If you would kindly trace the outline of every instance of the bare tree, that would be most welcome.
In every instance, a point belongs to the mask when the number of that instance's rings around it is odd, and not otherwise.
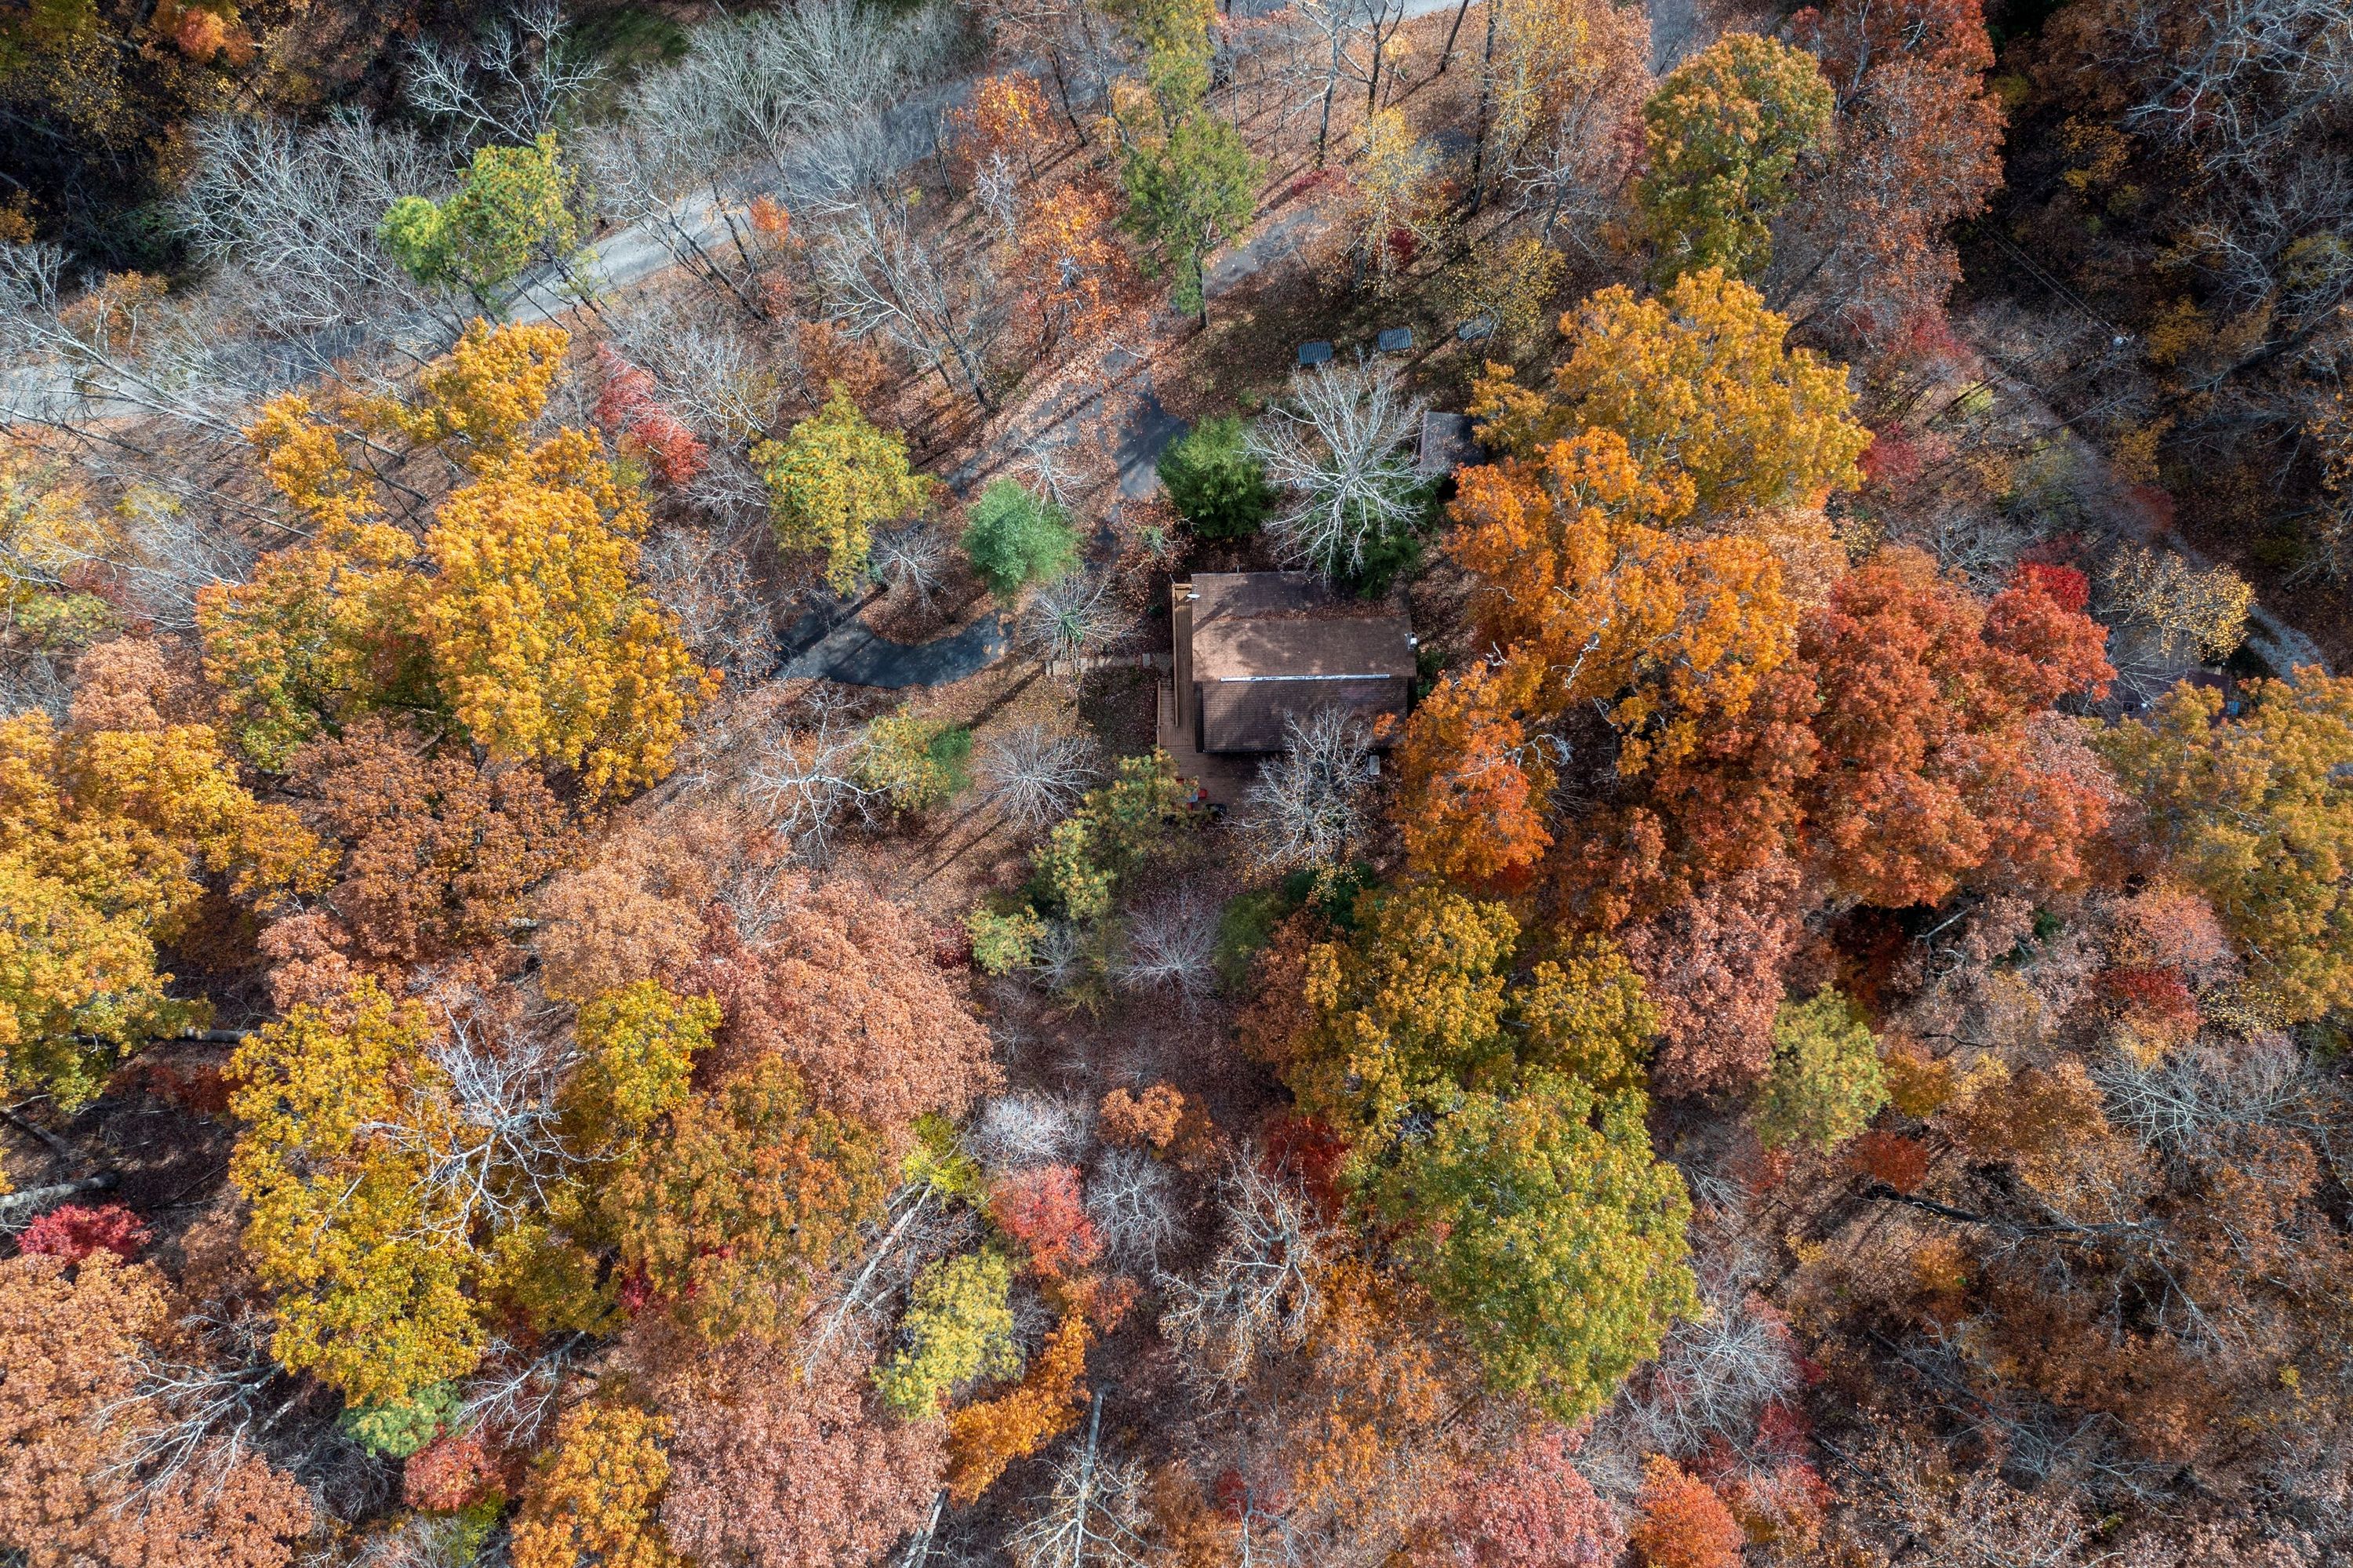
[[[1070,813],[1100,771],[1099,753],[1091,739],[1082,733],[1055,730],[1033,720],[985,736],[976,765],[977,776],[990,798],[1010,821],[1029,831],[1040,830]]]
[[[557,1411],[569,1387],[568,1374],[596,1344],[587,1335],[574,1332],[536,1340],[528,1351],[501,1338],[488,1346],[480,1369],[464,1383],[456,1425],[463,1429],[480,1426],[497,1431],[515,1443],[527,1444]]]
[[[1367,801],[1380,770],[1363,719],[1340,708],[1326,706],[1305,716],[1285,715],[1283,751],[1261,763],[1259,777],[1245,793],[1243,828],[1256,864],[1267,871],[1323,870],[1339,865],[1356,849],[1367,827]]]
[[[405,83],[408,101],[425,116],[451,122],[465,143],[527,143],[557,127],[574,107],[605,78],[604,65],[591,54],[566,46],[561,8],[555,0],[527,0],[507,17],[491,25],[470,47],[452,48],[422,39],[411,49]]]
[[[728,107],[705,72],[680,69],[649,78],[630,98],[627,120],[597,128],[578,141],[578,155],[601,213],[655,238],[682,269],[702,280],[748,314],[765,320],[770,313],[755,276],[758,264],[748,217],[721,181],[733,150]]]
[[[2169,1157],[2200,1160],[2227,1159],[2235,1147],[2270,1128],[2331,1137],[2341,1126],[2343,1107],[2330,1080],[2312,1072],[2300,1054],[2275,1038],[2246,1042],[2227,1050],[2199,1043],[2173,1051],[2148,1065],[2121,1052],[2102,1059],[2094,1072],[2116,1123]]]
[[[870,828],[889,817],[889,792],[871,782],[860,764],[865,733],[839,701],[822,698],[806,704],[800,723],[788,716],[748,769],[747,796],[805,861],[822,865],[830,862],[837,833],[852,820]]]
[[[101,309],[79,308],[65,279],[66,253],[53,244],[0,245],[0,422],[40,423],[86,444],[111,440],[106,423],[151,415],[178,426],[177,437],[222,443],[242,442],[242,409],[281,381],[262,366],[231,365],[220,322],[199,302],[174,298],[132,281],[113,291]]]
[[[913,81],[936,70],[946,59],[955,32],[950,18],[930,6],[892,16],[850,0],[807,0],[786,9],[759,13],[739,25],[708,28],[697,38],[697,51],[723,61],[727,90],[745,133],[788,175],[785,152],[797,136],[870,114],[876,106],[900,100]]]
[[[1035,1517],[1015,1532],[1009,1542],[1018,1568],[1082,1568],[1086,1563],[1143,1568],[1148,1546],[1142,1532],[1149,1522],[1142,1470],[1132,1464],[1103,1459],[1099,1453],[1100,1393],[1091,1408],[1085,1440],[1056,1465],[1052,1485]]]
[[[1081,1113],[1067,1102],[1028,1095],[1008,1095],[989,1100],[975,1121],[969,1139],[974,1155],[993,1170],[1019,1170],[1069,1160],[1085,1146],[1088,1127]]]
[[[187,132],[195,167],[173,207],[173,216],[198,258],[226,270],[214,284],[261,329],[298,347],[301,374],[321,373],[352,346],[332,330],[356,326],[397,334],[405,317],[426,316],[437,336],[453,331],[458,323],[436,311],[429,295],[374,241],[384,209],[401,195],[435,193],[448,180],[447,163],[409,132],[379,125],[354,110],[305,130],[281,120],[224,115],[196,121]]]
[[[1682,1459],[1694,1458],[1720,1442],[1736,1456],[1752,1447],[1764,1410],[1794,1395],[1800,1383],[1794,1342],[1785,1321],[1758,1298],[1735,1287],[1720,1287],[1707,1290],[1704,1311],[1674,1326],[1654,1361],[1624,1385],[1616,1403],[1598,1425],[1596,1449],[1613,1447],[1625,1456],[1628,1473],[1639,1472],[1641,1455],[1661,1453]]]
[[[668,530],[645,548],[640,561],[642,577],[656,599],[677,619],[681,634],[702,662],[750,679],[766,675],[776,665],[779,646],[770,609],[759,592],[741,541],[718,529],[681,527]]]
[[[1048,664],[1064,664],[1075,675],[1082,661],[1098,652],[1124,629],[1125,618],[1111,594],[1112,583],[1108,577],[1080,569],[1042,587],[1034,593],[1022,617],[1022,636]]]
[[[1326,365],[1293,373],[1288,400],[1271,408],[1249,430],[1248,448],[1264,464],[1271,482],[1292,495],[1293,504],[1268,523],[1268,534],[1284,558],[1336,576],[1365,567],[1367,546],[1417,522],[1425,493],[1408,446],[1418,438],[1426,403],[1406,392],[1398,368],[1388,360],[1377,360],[1350,366]]]
[[[419,1156],[417,1224],[427,1232],[470,1236],[482,1222],[502,1226],[545,1209],[554,1182],[576,1159],[558,1126],[557,1088],[575,1059],[562,1037],[521,1026],[470,987],[460,987],[438,999],[443,1026],[427,1048],[427,1056],[438,1070],[442,1092],[438,1104],[415,1122],[386,1123],[371,1128]]]
[[[995,409],[986,361],[1003,326],[1004,305],[984,247],[956,247],[952,257],[913,229],[903,205],[861,195],[826,207],[827,226],[816,248],[816,260],[835,317],[855,336],[880,333],[934,370],[951,391],[972,397],[985,413]]]
[[[94,1413],[96,1418],[130,1436],[108,1466],[111,1475],[136,1481],[135,1497],[162,1491],[184,1476],[217,1481],[293,1423],[311,1392],[286,1375],[269,1351],[272,1324],[266,1317],[241,1314],[232,1319],[198,1315],[182,1320],[171,1348],[144,1343],[138,1352],[137,1377],[129,1394]],[[201,1352],[216,1347],[227,1352],[215,1357]]]
[[[987,161],[974,171],[973,187],[976,203],[997,228],[1000,240],[1008,245],[1016,242],[1021,213],[1022,174],[1002,149],[993,150]]]
[[[1176,1205],[1174,1179],[1169,1167],[1147,1151],[1134,1147],[1105,1150],[1088,1175],[1084,1199],[1090,1222],[1119,1268],[1147,1278],[1160,1272],[1162,1252],[1178,1239],[1182,1227]]]
[[[1303,1192],[1261,1167],[1255,1151],[1245,1151],[1229,1164],[1219,1194],[1223,1216],[1220,1249],[1198,1277],[1161,1278],[1165,1308],[1160,1330],[1181,1352],[1189,1373],[1230,1391],[1250,1381],[1262,1354],[1303,1345],[1322,1302],[1318,1285],[1326,1230]]]
[[[1127,922],[1124,948],[1116,975],[1121,984],[1131,991],[1168,996],[1190,1011],[1198,1008],[1214,991],[1216,984],[1217,914],[1214,907],[1188,889],[1162,896],[1142,906]]]
[[[110,565],[124,580],[132,599],[160,631],[185,633],[195,630],[196,597],[206,588],[245,581],[258,555],[248,532],[216,513],[214,495],[185,482],[185,475],[160,474],[126,484],[117,507],[125,551]]]
[[[875,577],[893,594],[902,591],[928,609],[949,568],[951,555],[949,546],[939,531],[921,520],[881,530],[874,535],[869,563]]]
[[[1367,112],[1377,107],[1379,88],[1386,61],[1384,55],[1409,15],[1402,0],[1297,0],[1292,8],[1306,36],[1306,46],[1293,56],[1293,75],[1316,95],[1319,103],[1315,161],[1319,168],[1325,164],[1334,107],[1341,82],[1361,83],[1367,90]]]
[[[1543,212],[1540,239],[1551,244],[1564,220],[1569,225],[1566,238],[1590,260],[1600,260],[1609,253],[1600,238],[1606,225],[1622,216],[1640,145],[1620,132],[1632,104],[1639,101],[1649,83],[1635,71],[1631,80],[1605,79],[1565,103],[1536,132],[1515,144],[1502,171],[1525,209]]]

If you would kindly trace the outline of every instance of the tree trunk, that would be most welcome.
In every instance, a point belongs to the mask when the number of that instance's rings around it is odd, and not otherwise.
[[[1490,0],[1478,103],[1470,214],[1474,216],[1483,205],[1486,148],[1490,126],[1493,62],[1496,36],[1497,8]]]
[[[72,1199],[91,1192],[112,1189],[118,1181],[113,1172],[107,1173],[0,1196],[0,1232],[13,1233],[23,1228],[41,1213]]]
[[[1459,32],[1466,15],[1470,0],[1461,0],[1456,16],[1450,28],[1450,33],[1442,52],[1440,62],[1434,75],[1440,78],[1445,74],[1455,48]]]

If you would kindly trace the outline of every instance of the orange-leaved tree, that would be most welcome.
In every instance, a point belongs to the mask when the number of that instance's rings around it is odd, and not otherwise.
[[[685,1561],[671,1551],[657,1513],[670,1468],[662,1446],[670,1423],[625,1404],[597,1400],[576,1406],[561,1419],[552,1446],[524,1487],[522,1509],[513,1527],[511,1552],[517,1568],[674,1568]]]
[[[1562,748],[1546,731],[1565,715],[1598,706],[1618,734],[1617,768],[1628,776],[1690,756],[1707,728],[1739,715],[1795,647],[1797,609],[1782,590],[1780,561],[1764,543],[1738,536],[1687,536],[1668,527],[1687,507],[1689,487],[1678,474],[1646,475],[1617,431],[1590,428],[1535,452],[1463,473],[1449,548],[1472,574],[1473,620],[1497,662],[1451,679],[1414,715],[1400,758],[1399,820],[1416,868],[1489,883],[1508,883],[1535,864],[1552,837],[1536,814]]]

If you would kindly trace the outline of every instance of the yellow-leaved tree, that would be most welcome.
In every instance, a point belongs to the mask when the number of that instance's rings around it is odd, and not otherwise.
[[[275,1296],[274,1355],[290,1370],[312,1372],[357,1405],[397,1404],[426,1386],[470,1372],[486,1343],[477,1291],[483,1267],[458,1193],[435,1192],[430,1120],[447,1085],[424,1051],[435,1030],[423,1003],[392,997],[365,977],[334,1006],[304,1005],[243,1042],[232,1061],[232,1109],[244,1124],[230,1165],[230,1178],[249,1206],[245,1251],[258,1276]]]
[[[95,1097],[117,1062],[149,1038],[203,1025],[210,1012],[203,1001],[172,997],[155,949],[186,933],[210,887],[252,901],[322,886],[329,868],[317,842],[288,809],[258,803],[240,783],[209,726],[165,722],[153,699],[166,683],[163,659],[151,643],[105,643],[83,655],[75,703],[63,727],[37,711],[0,723],[0,1086],[49,1093],[69,1109]]]
[[[1547,391],[1519,386],[1509,366],[1491,365],[1477,385],[1470,410],[1482,419],[1482,440],[1514,456],[1526,459],[1586,427],[1601,426],[1620,434],[1648,480],[1682,495],[1681,506],[1696,519],[1818,504],[1829,493],[1860,484],[1859,460],[1873,438],[1852,416],[1854,400],[1843,367],[1785,343],[1789,324],[1748,284],[1709,267],[1683,276],[1656,299],[1640,299],[1621,285],[1599,291],[1561,323],[1572,348]]]
[[[287,1368],[311,1372],[366,1410],[412,1405],[432,1386],[473,1370],[494,1322],[523,1323],[538,1333],[609,1329],[616,1291],[599,1260],[617,1246],[595,1189],[640,1162],[650,1132],[691,1105],[687,1072],[719,1024],[718,1006],[645,981],[594,998],[579,1009],[574,1050],[561,1053],[498,1008],[396,998],[367,976],[326,1004],[303,1004],[244,1042],[233,1061],[233,1109],[243,1121],[230,1174],[249,1206],[246,1254],[275,1300],[275,1354]],[[757,1184],[749,1162],[735,1178]]]
[[[759,441],[750,454],[769,489],[777,546],[786,551],[822,551],[827,556],[827,580],[837,593],[851,593],[866,577],[874,524],[919,514],[930,503],[934,482],[911,471],[905,439],[874,426],[838,385],[818,412],[795,425],[784,439]]]
[[[662,778],[691,714],[713,694],[716,677],[695,662],[670,617],[642,592],[635,577],[646,513],[639,490],[588,435],[568,429],[533,447],[524,442],[543,409],[569,337],[554,326],[491,328],[478,321],[451,353],[422,372],[410,397],[346,399],[334,424],[299,396],[273,400],[248,431],[273,484],[312,528],[310,541],[264,556],[248,583],[207,590],[197,606],[208,668],[242,747],[260,767],[282,768],[301,743],[378,708],[439,715],[499,761],[573,771],[591,796],[628,792]],[[385,518],[382,489],[352,461],[350,448],[396,437],[441,450],[466,479],[442,500],[421,537]]]

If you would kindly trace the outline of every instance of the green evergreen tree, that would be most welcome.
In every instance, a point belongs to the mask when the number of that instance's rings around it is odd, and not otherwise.
[[[1078,561],[1078,535],[1066,511],[1011,480],[997,480],[987,485],[971,505],[961,544],[976,570],[995,593],[1008,599],[1028,584],[1052,580],[1065,575]]]
[[[1171,302],[1179,310],[1196,313],[1204,326],[1208,320],[1203,261],[1212,249],[1240,236],[1252,213],[1263,165],[1249,153],[1234,126],[1205,111],[1195,111],[1175,123],[1163,141],[1129,149],[1123,179],[1130,201],[1129,228],[1148,249],[1147,265],[1171,280]]]
[[[1275,504],[1276,495],[1267,480],[1264,464],[1248,450],[1245,423],[1236,416],[1211,418],[1163,451],[1157,470],[1172,503],[1191,524],[1197,536],[1211,539],[1239,538],[1256,533]]]
[[[400,197],[386,211],[377,228],[377,242],[419,282],[465,287],[480,298],[512,281],[536,260],[567,258],[578,244],[578,224],[569,207],[575,179],[563,165],[554,134],[544,133],[531,146],[490,146],[478,149],[456,192],[439,205],[416,196]]]

